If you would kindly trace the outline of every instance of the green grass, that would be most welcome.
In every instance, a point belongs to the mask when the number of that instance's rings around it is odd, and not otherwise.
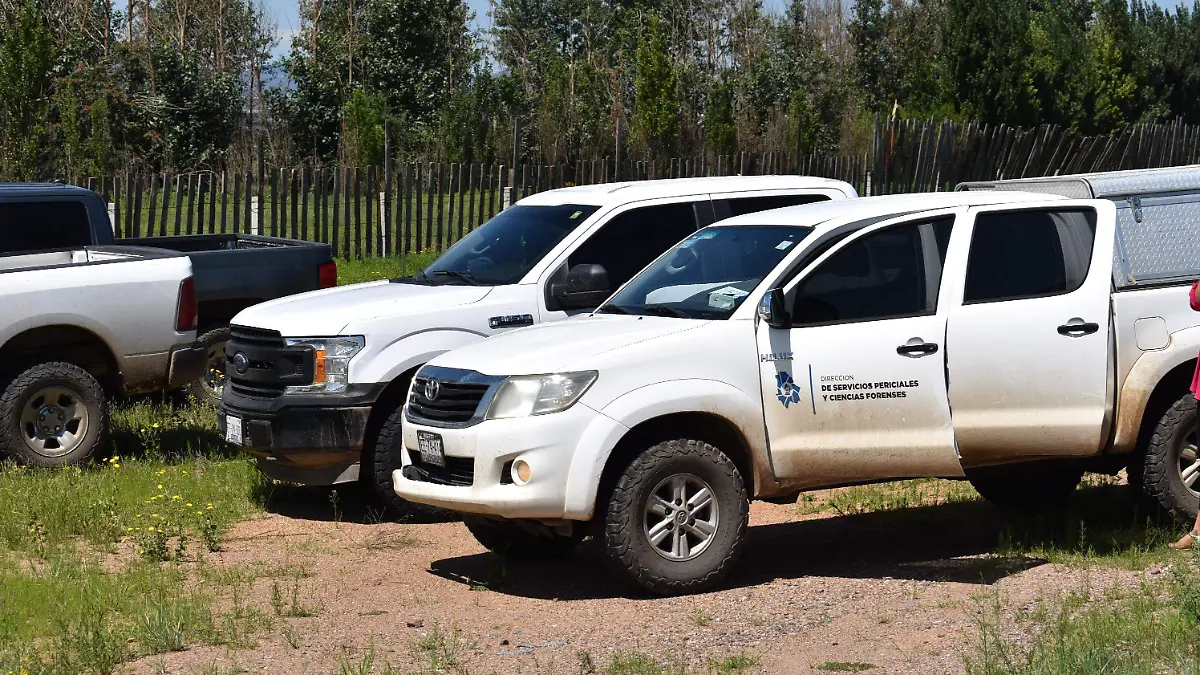
[[[876,667],[872,664],[861,662],[848,662],[829,661],[812,666],[814,670],[829,672],[864,672]]]
[[[875,526],[927,534],[935,518],[951,528],[969,528],[967,535],[990,537],[994,542],[987,551],[1008,559],[1034,559],[1080,567],[1106,565],[1126,569],[1141,569],[1170,557],[1166,544],[1179,535],[1178,528],[1158,521],[1136,503],[1129,489],[1110,476],[1088,474],[1064,509],[1008,513],[985,502],[966,481],[920,479],[842,488],[812,495],[802,495],[796,507],[799,515],[823,513],[855,519],[870,519]]]
[[[1185,561],[1167,581],[1145,584],[1134,590],[1115,588],[1089,594],[1087,588],[1039,605],[1032,611],[1019,614],[1014,621],[1004,619],[1000,598],[994,593],[979,611],[979,637],[964,658],[968,675],[1016,675],[1094,673],[1133,674],[1200,672],[1200,655],[1196,646],[1200,640],[1200,577],[1193,561]]]
[[[230,452],[216,434],[214,410],[200,405],[177,407],[159,400],[114,405],[109,455],[91,465],[61,470],[41,470],[0,463],[0,501],[6,508],[0,523],[0,673],[111,673],[128,659],[182,649],[189,644],[248,645],[257,631],[269,624],[269,617],[244,602],[253,574],[205,573],[204,554],[220,548],[223,533],[230,525],[262,510],[269,488],[248,459]]]
[[[680,660],[677,655],[669,658],[664,662],[643,652],[617,652],[612,655],[607,668],[602,671],[608,675],[692,675],[703,673],[710,675],[732,675],[746,673],[760,664],[758,657],[743,651],[724,658],[708,658],[702,668],[698,669]],[[592,663],[590,655],[580,654],[580,662]],[[588,672],[581,666],[581,672]]]
[[[439,253],[414,253],[406,255],[387,258],[342,259],[337,261],[339,285],[345,285],[414,275],[417,269],[428,266],[438,257]]]

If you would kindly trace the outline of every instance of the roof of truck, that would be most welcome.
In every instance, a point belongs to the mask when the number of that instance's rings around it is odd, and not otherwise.
[[[856,193],[851,185],[843,181],[807,176],[774,175],[770,176],[743,176],[686,178],[634,181],[575,186],[546,191],[527,196],[517,202],[523,205],[546,205],[579,204],[602,206],[627,203],[646,199],[715,193],[799,189],[832,189],[842,192],[848,197],[855,197]]]
[[[782,225],[815,227],[825,223],[841,223],[927,211],[967,206],[979,206],[1027,201],[1043,201],[1063,198],[1056,195],[1011,191],[970,191],[963,192],[912,193],[860,198],[851,200],[821,202],[804,205],[787,207],[737,216],[714,223],[719,226],[734,225]]]
[[[37,182],[0,182],[0,196],[5,197],[58,195],[65,196],[83,194],[94,194],[90,191],[81,187],[59,183]]]
[[[957,190],[1016,190],[1052,193],[1074,198],[1111,198],[1127,195],[1200,190],[1200,165],[1104,172],[1032,178],[969,182],[958,185]]]

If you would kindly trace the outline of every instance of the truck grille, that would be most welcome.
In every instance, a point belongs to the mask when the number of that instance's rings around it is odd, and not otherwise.
[[[312,382],[314,364],[311,349],[304,347],[288,347],[282,335],[277,331],[232,324],[230,328],[230,339],[226,346],[226,365],[227,385],[232,393],[238,396],[255,399],[271,399],[281,396],[288,385],[304,385]],[[237,371],[235,355],[240,354],[245,357],[243,373]]]
[[[474,475],[474,458],[445,457],[447,467],[442,467],[422,462],[419,453],[410,451],[409,455],[412,462],[405,473],[410,479],[443,485],[466,487],[473,485]]]
[[[415,379],[409,403],[409,411],[415,417],[442,423],[464,423],[470,421],[476,414],[481,402],[491,386],[487,384],[470,384],[417,376]],[[431,381],[437,382],[437,397],[431,400],[426,394],[426,385]]]
[[[283,347],[285,343],[279,331],[268,330],[236,325],[230,325],[231,341],[247,346],[258,347]]]

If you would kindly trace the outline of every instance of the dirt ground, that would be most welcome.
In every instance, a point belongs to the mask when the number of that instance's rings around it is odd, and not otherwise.
[[[998,597],[1007,610],[1035,607],[1037,599],[1085,584],[1092,588],[1137,584],[1143,576],[1163,573],[1155,566],[1144,572],[1071,569],[1037,560],[998,558],[984,552],[994,547],[1000,527],[990,506],[976,502],[912,509],[900,519],[893,514],[798,516],[796,507],[754,503],[746,555],[733,576],[717,591],[690,597],[660,599],[634,595],[607,573],[596,544],[586,541],[570,558],[551,564],[505,563],[479,546],[460,523],[412,524],[355,522],[331,518],[298,501],[233,528],[222,552],[207,557],[218,566],[283,567],[297,572],[261,578],[252,585],[249,601],[271,615],[282,613],[249,650],[203,647],[138,662],[134,671],[182,673],[238,667],[264,673],[336,673],[374,648],[376,669],[388,662],[404,673],[420,668],[423,657],[413,647],[438,628],[460,631],[458,648],[443,645],[443,653],[465,673],[543,673],[605,671],[614,654],[646,653],[659,661],[705,671],[710,660],[745,652],[758,662],[749,672],[816,673],[837,664],[857,664],[879,673],[954,673],[963,671],[963,655],[976,639],[979,613]]]

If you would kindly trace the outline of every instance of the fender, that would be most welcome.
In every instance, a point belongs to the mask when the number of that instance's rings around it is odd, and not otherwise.
[[[647,385],[624,394],[605,405],[582,438],[569,474],[566,495],[567,510],[573,513],[585,508],[590,518],[604,469],[615,447],[628,431],[640,424],[662,416],[679,413],[705,413],[728,420],[740,431],[751,451],[756,497],[774,492],[778,484],[771,468],[763,424],[761,403],[734,386],[721,381],[705,379],[686,379]]]
[[[1195,359],[1200,348],[1200,326],[1195,326],[1172,333],[1170,344],[1166,349],[1143,352],[1133,365],[1121,387],[1117,405],[1116,428],[1112,445],[1112,454],[1127,454],[1135,450],[1147,405],[1155,389],[1168,372],[1186,362]]]
[[[363,362],[353,361],[350,376],[351,382],[370,383],[390,382],[414,367],[422,365],[440,354],[487,337],[483,334],[462,328],[434,328],[409,333],[396,338]]]
[[[4,348],[15,337],[33,330],[63,326],[79,329],[92,334],[105,348],[113,358],[117,366],[123,370],[127,359],[138,354],[119,354],[113,350],[112,345],[119,344],[109,326],[84,315],[69,313],[57,313],[25,318],[7,326],[0,333],[0,349]],[[162,352],[166,352],[165,346]]]

